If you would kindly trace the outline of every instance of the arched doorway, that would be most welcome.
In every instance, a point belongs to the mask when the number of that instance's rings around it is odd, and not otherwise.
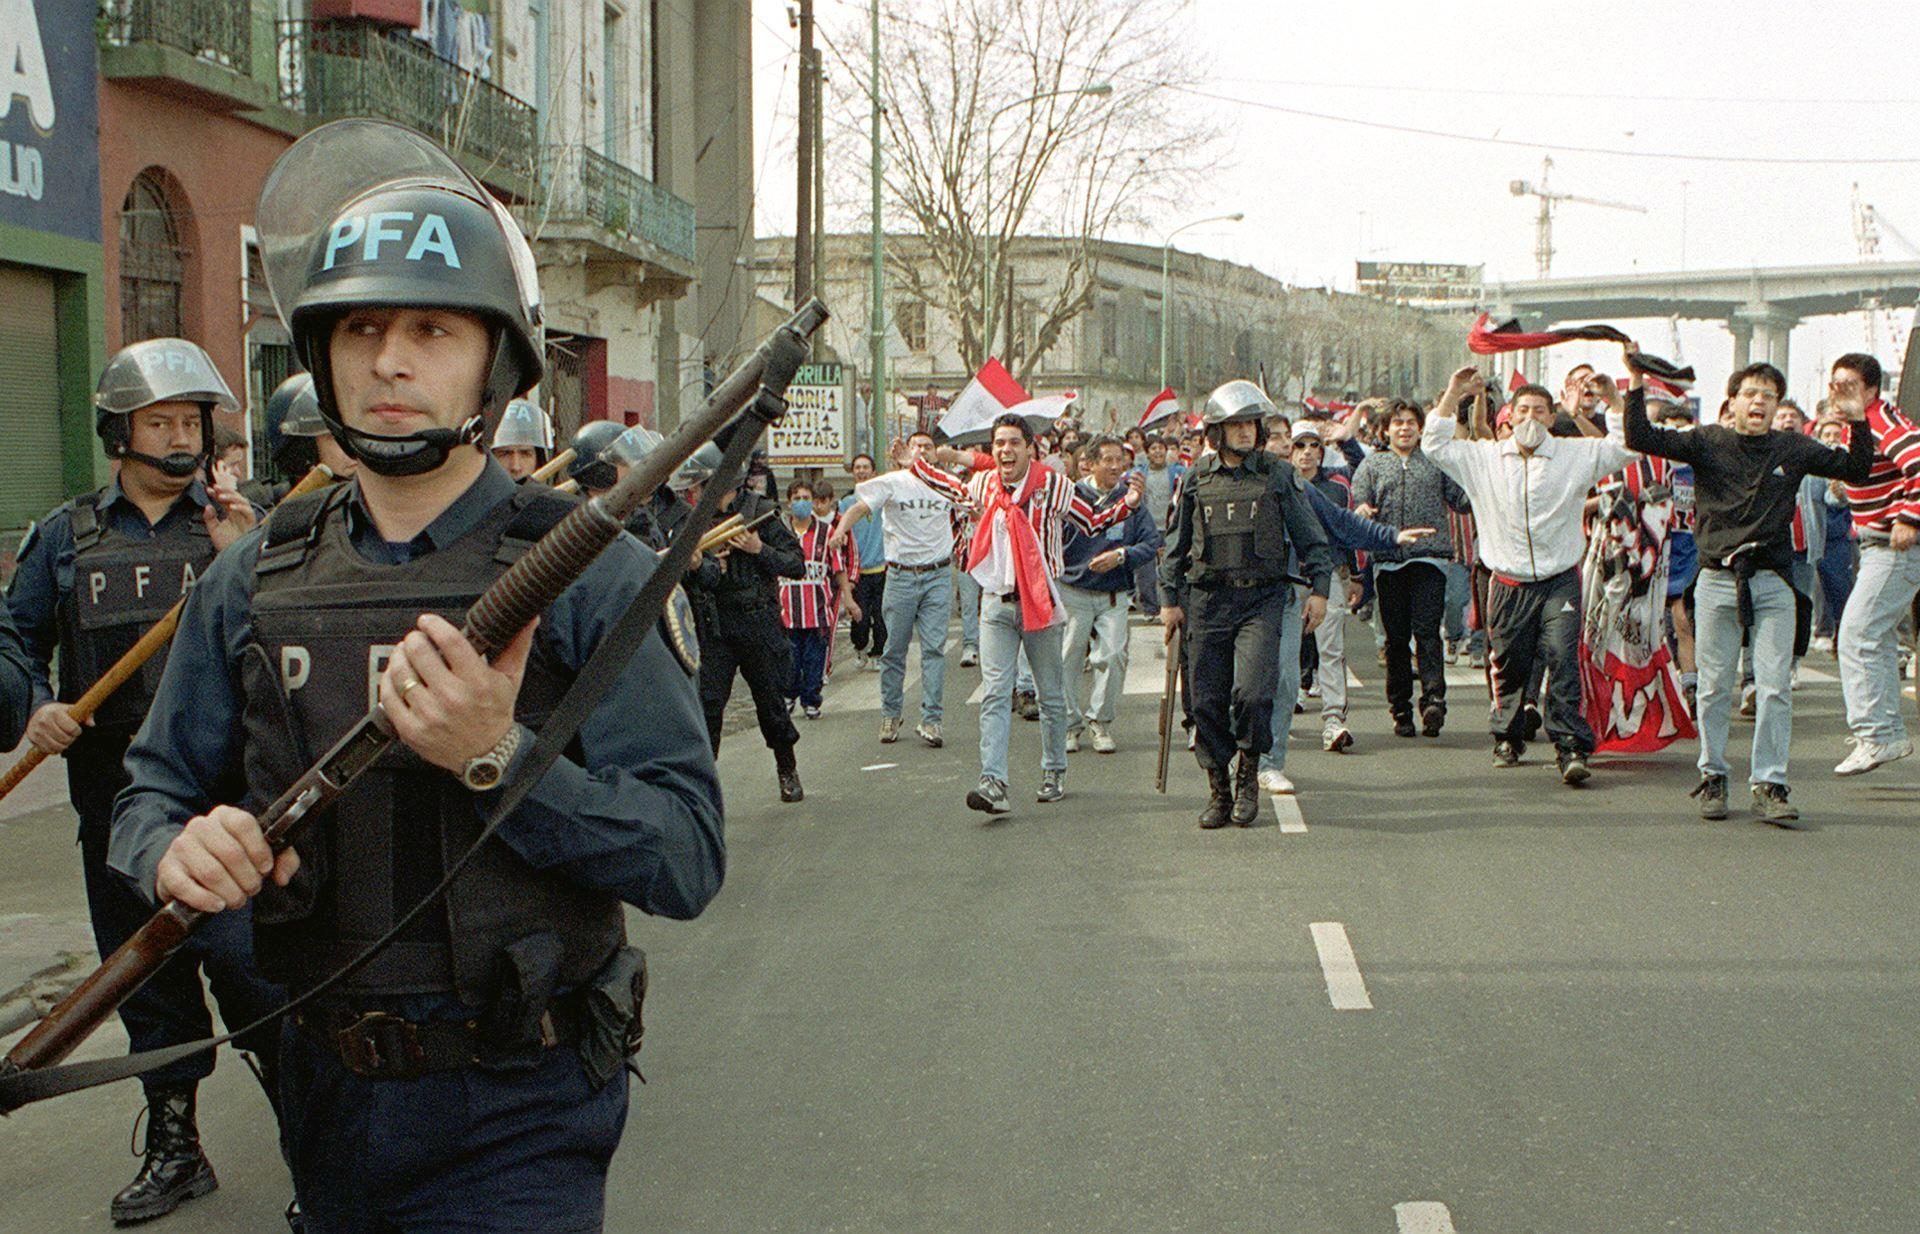
[[[120,337],[121,345],[150,338],[184,334],[182,307],[187,251],[182,242],[180,222],[171,203],[164,178],[157,169],[149,168],[135,178],[122,204],[119,235]]]

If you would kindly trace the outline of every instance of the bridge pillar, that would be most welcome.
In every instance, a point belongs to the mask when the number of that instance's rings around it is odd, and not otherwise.
[[[1788,372],[1790,334],[1800,319],[1765,302],[1744,304],[1735,311],[1728,327],[1734,332],[1736,368],[1757,362],[1769,362],[1784,373]]]

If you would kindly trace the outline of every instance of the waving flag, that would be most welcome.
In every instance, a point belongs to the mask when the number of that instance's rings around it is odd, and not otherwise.
[[[1169,387],[1164,389],[1153,397],[1136,426],[1144,429],[1166,418],[1179,414],[1183,410],[1173,389]]]
[[[1584,710],[1601,752],[1649,753],[1698,734],[1685,703],[1678,672],[1663,634],[1673,506],[1669,477],[1661,460],[1642,459],[1600,486],[1602,509],[1592,529],[1582,573],[1584,619],[1579,658]]]
[[[990,357],[954,399],[938,423],[943,437],[950,439],[988,428],[996,417],[1027,401],[1030,396],[996,358]]]
[[[1624,343],[1631,341],[1630,336],[1612,325],[1598,324],[1536,332],[1524,332],[1516,319],[1490,328],[1490,315],[1483,311],[1470,329],[1467,342],[1470,350],[1476,354],[1487,355],[1542,348],[1569,341],[1584,340]],[[1629,360],[1630,366],[1646,374],[1675,382],[1691,382],[1696,377],[1692,368],[1677,366],[1662,358],[1639,352]]]

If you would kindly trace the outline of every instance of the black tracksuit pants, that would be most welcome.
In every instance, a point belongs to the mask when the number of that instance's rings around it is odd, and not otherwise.
[[[1591,754],[1596,741],[1583,713],[1578,654],[1581,631],[1581,597],[1578,570],[1570,569],[1547,579],[1525,583],[1493,574],[1488,590],[1489,669],[1494,701],[1490,727],[1495,741],[1509,740],[1522,749],[1527,686],[1538,661],[1544,660],[1548,675],[1545,728],[1557,751]]]
[[[774,751],[778,766],[791,767],[798,733],[786,709],[785,694],[791,675],[791,646],[774,608],[756,604],[719,617],[715,624],[715,637],[701,646],[700,690],[712,747],[718,753],[725,710],[732,692],[736,672],[745,679],[754,700],[758,725],[768,747]]]
[[[861,612],[860,618],[852,622],[850,632],[851,644],[855,651],[863,651],[876,660],[884,654],[887,632],[883,612],[883,596],[888,573],[885,569],[859,574],[853,589],[853,597]]]
[[[1375,569],[1376,589],[1386,640],[1386,696],[1390,715],[1396,720],[1413,718],[1412,683],[1414,664],[1417,659],[1420,688],[1419,709],[1437,705],[1444,715],[1446,690],[1444,652],[1441,627],[1445,606],[1446,575],[1440,564],[1416,561],[1390,570]]]

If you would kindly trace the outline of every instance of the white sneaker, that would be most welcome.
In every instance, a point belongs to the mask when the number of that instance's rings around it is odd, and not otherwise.
[[[970,646],[965,646],[959,661],[961,667],[975,667],[978,663],[979,654],[977,648]]]
[[[1099,753],[1114,753],[1117,749],[1117,743],[1103,723],[1096,721],[1089,721],[1086,730],[1094,750]]]
[[[1283,795],[1295,793],[1295,787],[1288,777],[1275,767],[1259,770],[1257,781],[1260,788],[1273,795]]]
[[[1913,755],[1914,747],[1911,739],[1892,743],[1881,743],[1869,740],[1858,740],[1844,760],[1834,768],[1835,775],[1848,776],[1866,773],[1883,765]]]
[[[1081,748],[1080,732],[1076,730],[1070,730],[1066,736],[1065,743],[1065,751],[1070,754],[1079,752]]]
[[[1323,750],[1330,753],[1342,753],[1353,746],[1354,742],[1353,736],[1345,724],[1332,724],[1323,729]]]

